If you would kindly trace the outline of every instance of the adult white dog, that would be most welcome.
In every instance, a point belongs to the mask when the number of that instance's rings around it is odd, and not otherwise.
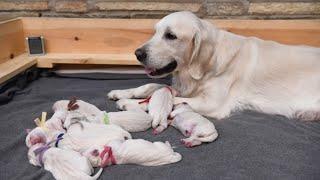
[[[197,112],[203,115],[219,119],[229,116],[232,111],[242,109],[252,109],[267,113],[284,115],[290,118],[295,117],[305,120],[311,120],[320,119],[320,48],[284,45],[271,41],[266,41],[253,37],[245,37],[227,32],[216,27],[212,24],[200,19],[190,12],[176,12],[165,17],[155,25],[155,35],[135,52],[137,58],[144,66],[148,75],[153,78],[163,77],[169,74],[173,74],[173,87],[179,91],[181,97],[175,97],[174,104],[186,102]],[[163,86],[155,84],[148,84],[137,88],[111,91],[108,95],[110,99],[135,98],[144,98],[148,96],[156,89]]]

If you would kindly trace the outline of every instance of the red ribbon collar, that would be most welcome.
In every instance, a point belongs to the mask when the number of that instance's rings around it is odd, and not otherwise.
[[[138,104],[149,103],[149,102],[151,98],[151,96],[150,96],[145,99],[139,102],[138,103]],[[171,88],[168,86],[164,87],[169,90],[172,95],[173,95],[173,91],[172,88]]]
[[[102,152],[100,153],[100,157],[102,161],[101,164],[102,169],[104,167],[105,167],[110,164],[113,165],[117,164],[116,163],[115,157],[113,155],[112,148],[109,146],[104,146],[104,148]],[[104,158],[107,153],[108,153],[108,157],[104,160]]]

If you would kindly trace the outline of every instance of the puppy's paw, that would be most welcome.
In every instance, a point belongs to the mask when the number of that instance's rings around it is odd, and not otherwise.
[[[114,100],[123,99],[127,99],[132,98],[132,95],[129,90],[114,90],[110,91],[107,95],[109,99]]]
[[[127,99],[121,99],[117,101],[116,104],[117,108],[120,110],[127,110],[127,106],[131,103],[128,102],[131,100]]]
[[[189,148],[200,145],[202,143],[199,141],[195,141],[188,139],[181,139],[181,143],[185,145],[185,146]]]
[[[160,134],[162,132],[166,129],[164,126],[158,126],[157,128],[153,129],[153,134],[156,135]]]

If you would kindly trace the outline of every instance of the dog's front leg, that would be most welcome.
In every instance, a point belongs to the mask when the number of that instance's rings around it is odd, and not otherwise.
[[[108,98],[113,100],[122,99],[141,98],[146,98],[153,94],[153,92],[160,88],[166,86],[163,84],[150,83],[136,88],[133,88],[121,90],[113,90],[108,93]]]
[[[229,106],[222,104],[218,104],[213,101],[209,98],[205,98],[201,96],[197,96],[195,97],[190,98],[176,97],[174,99],[174,105],[182,103],[186,103],[189,104],[192,109],[196,112],[204,116],[205,116],[218,119],[222,119],[230,115],[231,111],[231,110],[229,107]]]

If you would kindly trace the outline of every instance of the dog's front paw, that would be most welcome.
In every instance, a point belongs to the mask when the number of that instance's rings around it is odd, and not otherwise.
[[[114,100],[123,99],[127,99],[132,98],[132,95],[129,90],[114,90],[110,91],[107,95],[109,99]]]

